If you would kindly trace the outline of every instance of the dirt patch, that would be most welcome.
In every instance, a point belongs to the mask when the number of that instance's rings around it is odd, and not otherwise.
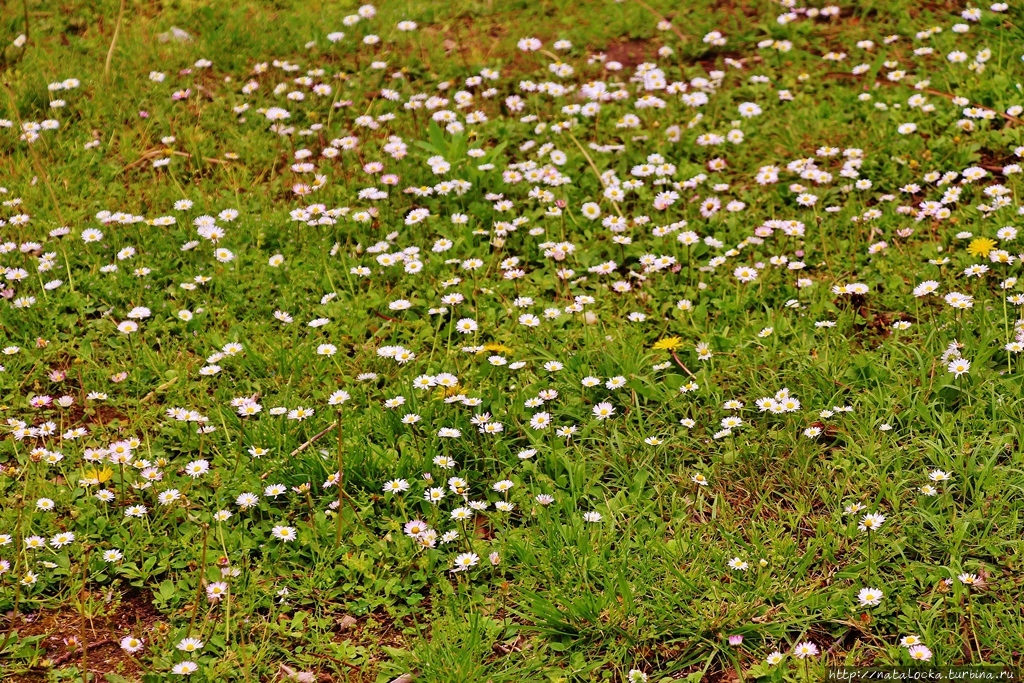
[[[350,640],[357,643],[373,643],[378,646],[384,647],[401,648],[405,644],[404,629],[413,627],[415,623],[414,619],[408,618],[399,621],[395,619],[384,610],[378,610],[367,616],[355,619],[349,616],[342,617],[338,619],[336,632],[332,640],[339,642]],[[429,600],[425,603],[429,606]]]
[[[110,672],[129,678],[137,678],[145,671],[119,645],[120,639],[129,633],[144,638],[159,626],[162,617],[153,606],[149,594],[132,589],[109,604],[106,613],[83,620],[80,614],[69,609],[47,610],[21,615],[11,624],[11,615],[6,615],[2,622],[5,631],[13,626],[21,638],[44,635],[39,644],[45,651],[39,666],[21,673],[10,673],[4,680],[10,683],[34,683],[48,680],[47,672],[71,666],[82,666],[82,643],[88,644],[86,662],[90,671],[99,677]],[[101,600],[103,596],[94,593],[93,600]]]
[[[745,1],[725,0],[719,0],[714,3],[713,10],[727,13],[737,18],[741,16],[750,19],[756,20],[761,18],[762,14],[757,4]]]
[[[422,42],[416,52],[427,72],[434,71],[436,67],[432,62],[430,52],[422,46],[439,45],[444,48],[445,59],[461,63],[468,69],[471,65],[490,64],[502,45],[509,46],[511,32],[504,23],[496,19],[494,24],[476,22],[466,16],[460,24],[457,19],[449,25],[427,26],[422,29]],[[500,70],[503,78],[518,78],[537,71],[541,64],[536,57],[516,49],[501,51]],[[439,77],[437,73],[428,75],[428,80]]]
[[[338,660],[321,653],[320,656],[336,665],[338,670],[344,672],[343,680],[352,683],[373,681],[383,659],[382,647],[400,649],[408,647],[408,641],[403,632],[416,626],[416,621],[410,616],[396,619],[384,609],[380,609],[361,617],[345,615],[335,618],[335,629],[330,638],[335,643],[350,642],[367,648],[367,660],[365,664],[356,665]],[[335,680],[325,673],[318,672],[318,680],[330,681]],[[429,597],[420,605],[424,612],[428,612],[430,608]]]
[[[747,55],[738,51],[722,51],[718,52],[708,52],[694,59],[690,63],[700,65],[705,71],[709,73],[713,70],[720,70],[724,68],[726,59],[730,59],[741,63],[754,64],[764,61],[760,55]]]
[[[652,40],[630,40],[628,41],[610,43],[604,53],[606,57],[606,63],[612,61],[618,62],[628,69],[648,60],[646,56],[655,54],[656,48]]]
[[[99,403],[89,405],[87,414],[86,406],[76,402],[69,411],[69,416],[72,427],[79,426],[101,425],[105,426],[114,422],[127,423],[129,416],[112,406]]]
[[[910,17],[915,20],[929,14],[941,17],[948,14],[956,14],[962,8],[951,0],[924,0],[926,1],[913,3],[908,6],[907,12]]]
[[[979,158],[978,165],[988,170],[1001,173],[1004,166],[1013,162],[1013,157],[1003,152],[992,150],[987,148],[983,148],[978,151]]]

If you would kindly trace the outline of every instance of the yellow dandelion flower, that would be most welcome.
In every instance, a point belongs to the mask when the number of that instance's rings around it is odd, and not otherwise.
[[[682,339],[678,337],[668,337],[660,340],[653,344],[652,348],[655,350],[675,350],[683,345]]]
[[[105,468],[101,469],[95,468],[84,470],[83,474],[83,478],[90,481],[94,481],[98,483],[104,483],[111,479],[113,472],[110,468]]]
[[[465,393],[466,389],[461,384],[457,384],[449,387],[439,387],[439,398],[447,398]]]
[[[984,257],[995,248],[996,242],[990,238],[980,237],[972,240],[967,247],[967,252],[971,255],[977,257]]]
[[[483,347],[480,353],[486,352],[499,353],[511,353],[512,349],[499,343],[494,342],[490,342],[483,345]]]

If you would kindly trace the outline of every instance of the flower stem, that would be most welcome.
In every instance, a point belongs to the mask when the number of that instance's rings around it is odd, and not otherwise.
[[[343,429],[340,409],[339,409],[337,424],[338,433],[337,440],[337,452],[338,478],[336,484],[338,488],[338,507],[336,511],[336,531],[335,546],[336,550],[340,546],[342,527],[343,495],[344,497],[343,480],[344,467],[343,456]]]

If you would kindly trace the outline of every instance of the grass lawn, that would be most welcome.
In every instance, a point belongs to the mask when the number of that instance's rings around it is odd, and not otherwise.
[[[6,681],[582,682],[823,680],[832,666],[1018,665],[1024,646],[1021,561],[1024,519],[1021,266],[1024,10],[1015,4],[862,0],[802,7],[794,0],[389,0],[385,2],[17,0],[0,7],[0,625],[0,679]]]

